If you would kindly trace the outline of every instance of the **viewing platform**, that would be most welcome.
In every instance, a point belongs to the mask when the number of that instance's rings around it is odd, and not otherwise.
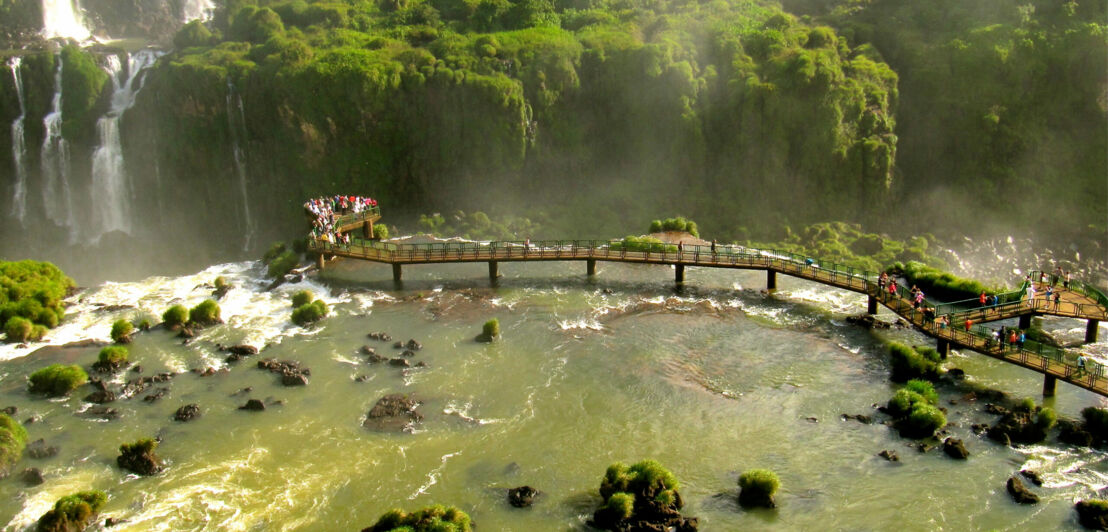
[[[394,282],[401,282],[403,265],[479,262],[488,262],[490,280],[499,278],[499,262],[556,261],[585,261],[588,276],[597,275],[597,261],[673,266],[676,284],[684,284],[686,267],[699,267],[766,270],[768,290],[776,290],[776,274],[780,273],[868,295],[868,313],[875,314],[880,303],[937,341],[939,351],[945,357],[951,347],[967,349],[1045,374],[1043,395],[1054,395],[1056,381],[1060,380],[1108,397],[1108,370],[1101,364],[1089,359],[1084,368],[1079,367],[1076,353],[1028,340],[1022,347],[994,345],[991,334],[981,323],[1018,318],[1021,328],[1028,328],[1034,315],[1048,315],[1087,320],[1086,342],[1096,342],[1099,321],[1108,320],[1108,297],[1095,288],[1080,282],[1070,282],[1070,289],[1060,289],[1061,299],[1057,304],[1042,297],[1018,299],[993,306],[981,307],[976,300],[936,304],[934,314],[925,314],[912,306],[908,289],[899,285],[895,295],[879,289],[877,273],[784,251],[754,249],[735,245],[690,245],[627,243],[621,241],[575,240],[460,242],[400,244],[353,238],[349,244],[334,244],[317,238],[309,241],[309,251],[319,257],[318,265],[323,268],[325,256],[353,258],[392,265]],[[936,318],[946,316],[950,321],[951,327],[942,327]],[[968,319],[972,323],[968,331],[963,325]]]

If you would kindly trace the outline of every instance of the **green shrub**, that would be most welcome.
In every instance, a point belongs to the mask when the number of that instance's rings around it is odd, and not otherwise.
[[[661,220],[653,220],[649,227],[649,233],[657,233],[662,232],[662,224]]]
[[[472,530],[470,517],[464,512],[454,507],[448,507],[441,505],[433,505],[408,514],[398,509],[391,510],[382,515],[374,525],[366,529],[375,532],[407,531],[416,532],[468,532]]]
[[[222,290],[228,287],[228,283],[225,278],[226,277],[221,276],[217,276],[213,282],[213,285],[216,290]]]
[[[152,326],[151,319],[147,317],[143,317],[135,322],[134,325],[136,327],[141,331],[145,331],[149,330]]]
[[[920,379],[912,379],[905,385],[904,389],[917,393],[930,404],[938,404],[938,395],[934,388],[933,384],[929,381]]]
[[[298,255],[291,251],[285,251],[268,264],[267,275],[274,278],[278,277],[282,277],[287,274],[299,264]]]
[[[1057,415],[1053,409],[1048,407],[1041,408],[1036,417],[1036,424],[1044,432],[1053,428],[1057,421]]]
[[[1030,413],[1035,411],[1036,405],[1034,399],[1030,397],[1024,397],[1014,408],[1014,410],[1026,412]]]
[[[0,323],[8,324],[13,317],[19,317],[47,328],[54,328],[64,316],[65,304],[63,300],[74,286],[74,282],[51,263],[26,260],[15,262],[0,261]],[[20,341],[34,340],[35,328],[31,327],[25,340]],[[9,341],[13,341],[14,336],[9,336]]]
[[[32,373],[29,377],[29,392],[54,396],[64,395],[84,384],[88,381],[88,375],[80,366],[74,365],[66,366],[59,364],[53,364]]]
[[[895,382],[905,382],[912,379],[921,379],[934,380],[939,377],[940,371],[937,360],[931,358],[938,356],[926,351],[922,354],[909,346],[896,342],[891,342],[889,346],[891,367],[891,379]]]
[[[107,501],[107,495],[101,491],[85,491],[66,496],[56,501],[55,506],[38,520],[37,531],[77,531],[86,529],[95,520],[95,516]]]
[[[604,511],[609,512],[612,517],[618,520],[623,519],[628,519],[632,515],[634,506],[635,498],[634,494],[623,492],[617,492],[610,497],[603,507]]]
[[[131,322],[123,319],[118,319],[112,325],[111,332],[110,334],[113,342],[120,343],[129,343],[131,339],[131,335],[134,331],[134,327]]]
[[[906,388],[902,388],[896,392],[887,405],[888,413],[895,418],[900,418],[909,415],[912,411],[916,404],[927,403],[926,399],[918,393],[910,390]]]
[[[189,322],[201,325],[209,325],[221,323],[221,311],[219,306],[214,300],[208,299],[198,304],[189,311]]]
[[[297,308],[306,305],[312,302],[314,298],[313,294],[309,291],[305,290],[300,290],[302,291],[298,291],[292,295],[292,307]]]
[[[936,298],[949,301],[971,299],[978,297],[981,292],[994,293],[1005,291],[988,287],[976,281],[959,277],[916,261],[910,261],[906,263],[897,262],[887,270],[891,274],[900,275],[907,279],[908,283],[916,285],[927,294]]]
[[[673,244],[667,244],[656,238],[652,237],[646,237],[628,236],[620,241],[614,241],[609,244],[609,249],[613,251],[652,252],[665,252],[672,253],[677,251],[677,246]]]
[[[287,251],[287,245],[283,242],[274,242],[263,256],[262,262],[268,265]]]
[[[321,300],[316,300],[310,303],[302,305],[294,310],[291,318],[294,323],[301,326],[306,326],[312,323],[319,321],[327,315],[329,310],[325,302]]]
[[[387,226],[384,224],[375,224],[373,228],[373,238],[380,240],[389,239],[389,232]]]
[[[1103,440],[1108,439],[1108,409],[1093,407],[1089,406],[1082,410],[1082,415],[1085,421],[1085,429],[1098,440]]]
[[[908,417],[900,422],[898,425],[902,436],[913,438],[921,438],[933,436],[934,432],[946,425],[946,419],[944,414],[936,407],[926,403],[917,403]]]
[[[0,413],[0,472],[5,472],[20,459],[25,448],[28,437],[27,431],[20,423],[4,413]]]
[[[755,469],[744,472],[738,479],[740,490],[739,501],[745,505],[754,505],[774,507],[773,498],[780,485],[780,481],[774,472],[763,469]]]
[[[182,305],[177,304],[172,306],[163,313],[162,318],[165,325],[170,328],[178,327],[185,324],[189,321],[189,310]]]
[[[600,492],[602,496],[606,498],[618,492],[641,493],[653,488],[659,487],[665,490],[677,490],[680,486],[675,476],[658,462],[654,460],[643,460],[633,465],[629,468],[623,464],[618,462],[609,466],[601,483]]]
[[[500,326],[499,322],[497,318],[494,318],[487,321],[483,324],[482,331],[482,335],[491,338],[495,338],[500,336]]]
[[[158,446],[158,442],[151,438],[143,438],[131,443],[122,443],[119,449],[122,455],[141,454],[150,454],[154,452]]]
[[[127,348],[123,346],[107,346],[100,350],[98,357],[98,364],[102,367],[113,367],[118,368],[127,362],[129,357],[129,352]]]
[[[8,320],[5,326],[6,337],[8,342],[24,342],[38,340],[34,336],[34,324],[28,319],[18,316],[14,316]]]

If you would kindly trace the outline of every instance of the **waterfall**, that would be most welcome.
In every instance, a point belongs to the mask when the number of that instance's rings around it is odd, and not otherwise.
[[[44,119],[45,136],[40,153],[43,181],[42,191],[45,217],[57,224],[74,230],[75,226],[69,183],[69,147],[61,132],[62,118],[61,104],[62,96],[62,76],[63,64],[59,54],[56,58],[57,66],[55,77],[55,91],[50,112]],[[77,236],[71,232],[71,240]]]
[[[182,0],[182,20],[186,23],[195,20],[207,21],[212,18],[212,14],[216,6],[212,0]]]
[[[26,185],[27,177],[25,140],[24,135],[24,122],[26,113],[22,79],[20,72],[21,64],[21,57],[13,56],[9,62],[19,103],[20,114],[11,125],[12,151],[14,164],[15,180],[13,193],[11,215],[23,223],[26,212]]]
[[[246,137],[245,118],[241,95],[235,94],[233,86],[228,79],[227,110],[229,125],[232,141],[233,155],[238,181],[243,203],[243,211],[245,227],[243,251],[249,251],[254,235],[254,225],[250,213],[248,192],[246,155],[241,146]]]
[[[84,25],[78,0],[42,0],[43,26],[42,34],[44,38],[71,38],[81,42],[91,38],[91,33]]]
[[[96,122],[100,143],[92,155],[91,204],[92,212],[91,229],[91,240],[95,241],[103,234],[113,231],[132,232],[131,200],[133,193],[128,182],[119,131],[120,121],[125,111],[134,105],[137,94],[142,89],[143,72],[156,62],[161,53],[150,50],[144,50],[128,56],[128,63],[125,70],[118,55],[108,55],[106,69],[110,76],[113,86],[110,110]]]

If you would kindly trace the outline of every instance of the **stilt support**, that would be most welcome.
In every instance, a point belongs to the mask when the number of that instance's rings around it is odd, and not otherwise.
[[[776,279],[776,272],[772,270],[767,270],[767,290],[772,291],[776,290],[777,286]]]
[[[942,339],[938,339],[936,349],[940,355],[941,359],[947,359],[948,355],[949,355],[951,346],[949,341]]]
[[[1055,376],[1051,375],[1045,375],[1043,386],[1043,393],[1042,391],[1044,397],[1051,397],[1055,396],[1056,390],[1056,384],[1057,380]]]
[[[363,225],[363,239],[369,240],[373,238],[373,224],[371,220],[366,220]]]
[[[1085,338],[1085,343],[1091,343],[1096,342],[1098,337],[1099,321],[1100,320],[1090,319],[1087,323]]]
[[[496,281],[500,275],[498,269],[498,261],[489,261],[488,264],[489,275],[490,281]]]
[[[596,259],[586,259],[587,272],[587,276],[591,277],[596,276],[597,272],[596,263]]]
[[[867,313],[871,315],[876,315],[878,311],[878,302],[875,296],[869,295],[867,303]]]
[[[675,268],[675,281],[677,285],[682,285],[685,280],[685,264],[677,264]]]
[[[324,269],[325,263],[325,259],[324,254],[320,253],[316,256],[316,265],[318,269],[318,270],[322,271]]]
[[[392,264],[393,278],[394,282],[399,283],[402,281],[402,268],[401,264]]]
[[[1031,326],[1032,316],[1031,314],[1026,314],[1019,317],[1018,328],[1022,330],[1030,329]]]

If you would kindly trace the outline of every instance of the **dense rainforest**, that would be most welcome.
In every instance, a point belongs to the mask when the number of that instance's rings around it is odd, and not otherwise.
[[[110,8],[83,2],[102,28],[162,43],[169,52],[144,74],[134,105],[123,114],[120,125],[126,172],[129,234],[84,235],[40,182],[47,116],[60,63],[62,134],[67,142],[72,211],[96,211],[92,158],[99,145],[98,121],[112,106],[113,81],[102,65],[125,44],[111,43],[83,48],[31,39],[33,50],[7,52],[21,57],[22,101],[12,75],[0,77],[0,122],[11,123],[24,113],[29,165],[27,219],[3,225],[4,251],[65,241],[115,247],[131,242],[171,242],[226,258],[302,230],[301,202],[307,197],[346,192],[378,197],[390,221],[462,209],[517,216],[541,212],[551,236],[608,237],[623,234],[658,214],[695,216],[704,234],[725,239],[774,239],[789,226],[831,220],[848,221],[878,232],[964,234],[994,230],[1048,235],[1092,230],[1102,236],[1108,215],[1108,5],[1105,1],[991,0],[976,2],[887,0],[691,1],[670,0],[223,0],[209,20],[170,24],[157,15],[175,0],[117,2]],[[34,19],[37,2],[0,0],[0,30],[13,44],[31,34],[20,22]],[[13,211],[14,177],[4,177],[0,197],[5,214]],[[0,175],[11,176],[16,150],[0,150]],[[13,139],[0,127],[0,147]]]

